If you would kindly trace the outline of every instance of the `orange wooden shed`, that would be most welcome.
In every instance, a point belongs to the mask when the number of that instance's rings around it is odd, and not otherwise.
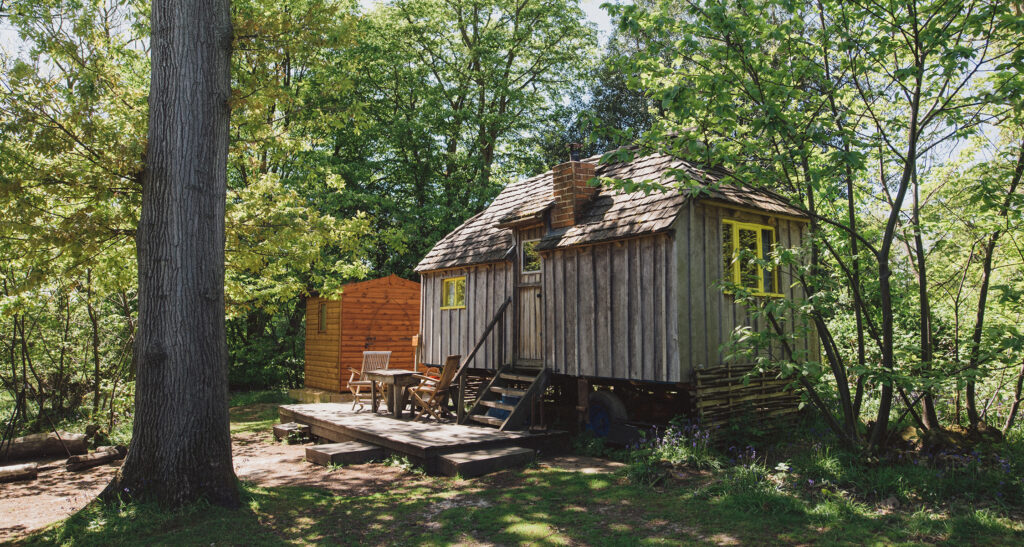
[[[413,338],[419,331],[420,284],[392,275],[386,277],[343,285],[341,299],[307,298],[305,356],[305,387],[339,392],[346,389],[351,371],[360,371],[363,351],[392,351],[389,368],[413,369],[415,365]]]

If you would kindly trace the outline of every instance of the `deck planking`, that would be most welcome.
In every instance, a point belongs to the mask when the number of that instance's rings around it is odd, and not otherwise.
[[[426,465],[429,473],[436,466],[438,457],[442,455],[479,449],[514,446],[538,449],[548,452],[563,452],[569,447],[569,436],[567,432],[557,431],[535,434],[524,432],[505,431],[479,426],[405,420],[366,411],[358,412],[351,410],[351,405],[342,403],[289,404],[279,407],[281,421],[309,424],[314,435],[334,442],[361,441],[381,446],[392,452],[408,456]]]

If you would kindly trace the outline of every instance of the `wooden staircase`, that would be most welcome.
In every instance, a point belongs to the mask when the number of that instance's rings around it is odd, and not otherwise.
[[[482,391],[461,422],[468,420],[505,430],[521,427],[529,416],[533,401],[539,398],[547,386],[550,376],[550,369],[517,369],[510,366],[503,366],[492,378]],[[503,412],[497,413],[491,412],[491,408]],[[504,414],[503,418],[492,414]]]

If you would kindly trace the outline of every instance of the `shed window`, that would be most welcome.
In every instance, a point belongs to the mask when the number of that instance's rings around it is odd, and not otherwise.
[[[724,272],[726,281],[750,290],[757,295],[781,296],[779,286],[777,272],[763,267],[748,257],[767,259],[776,241],[774,228],[764,225],[724,220],[722,231],[723,244],[722,248]],[[741,253],[749,259],[741,259]]]
[[[522,242],[522,273],[533,273],[541,271],[541,259],[540,254],[537,248],[539,240],[530,240]]]
[[[465,288],[466,276],[454,277],[443,279],[441,309],[460,309],[465,308]]]
[[[318,328],[318,332],[326,332],[327,328],[327,303],[321,302],[319,305]]]

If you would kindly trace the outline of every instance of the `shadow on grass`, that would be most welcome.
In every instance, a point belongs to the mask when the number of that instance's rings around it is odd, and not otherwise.
[[[278,404],[262,403],[230,408],[230,419],[231,434],[244,433],[265,432],[270,430],[279,420]]]
[[[629,485],[621,475],[587,475],[553,468],[506,471],[476,480],[428,479],[410,487],[398,482],[389,491],[350,498],[319,489],[295,487],[267,488],[243,485],[244,507],[233,511],[200,504],[169,513],[148,505],[105,506],[94,504],[55,527],[30,537],[24,544],[100,545],[105,544],[220,544],[273,545],[287,543],[367,544],[371,545],[481,543],[554,545],[572,543],[609,545],[723,543],[883,543],[908,541],[1005,544],[1020,544],[1024,539],[1020,524],[985,510],[965,510],[952,516],[919,512],[883,515],[837,494],[819,494],[810,499],[801,499],[761,481],[746,481],[729,476],[705,486],[683,485],[655,489]]]

